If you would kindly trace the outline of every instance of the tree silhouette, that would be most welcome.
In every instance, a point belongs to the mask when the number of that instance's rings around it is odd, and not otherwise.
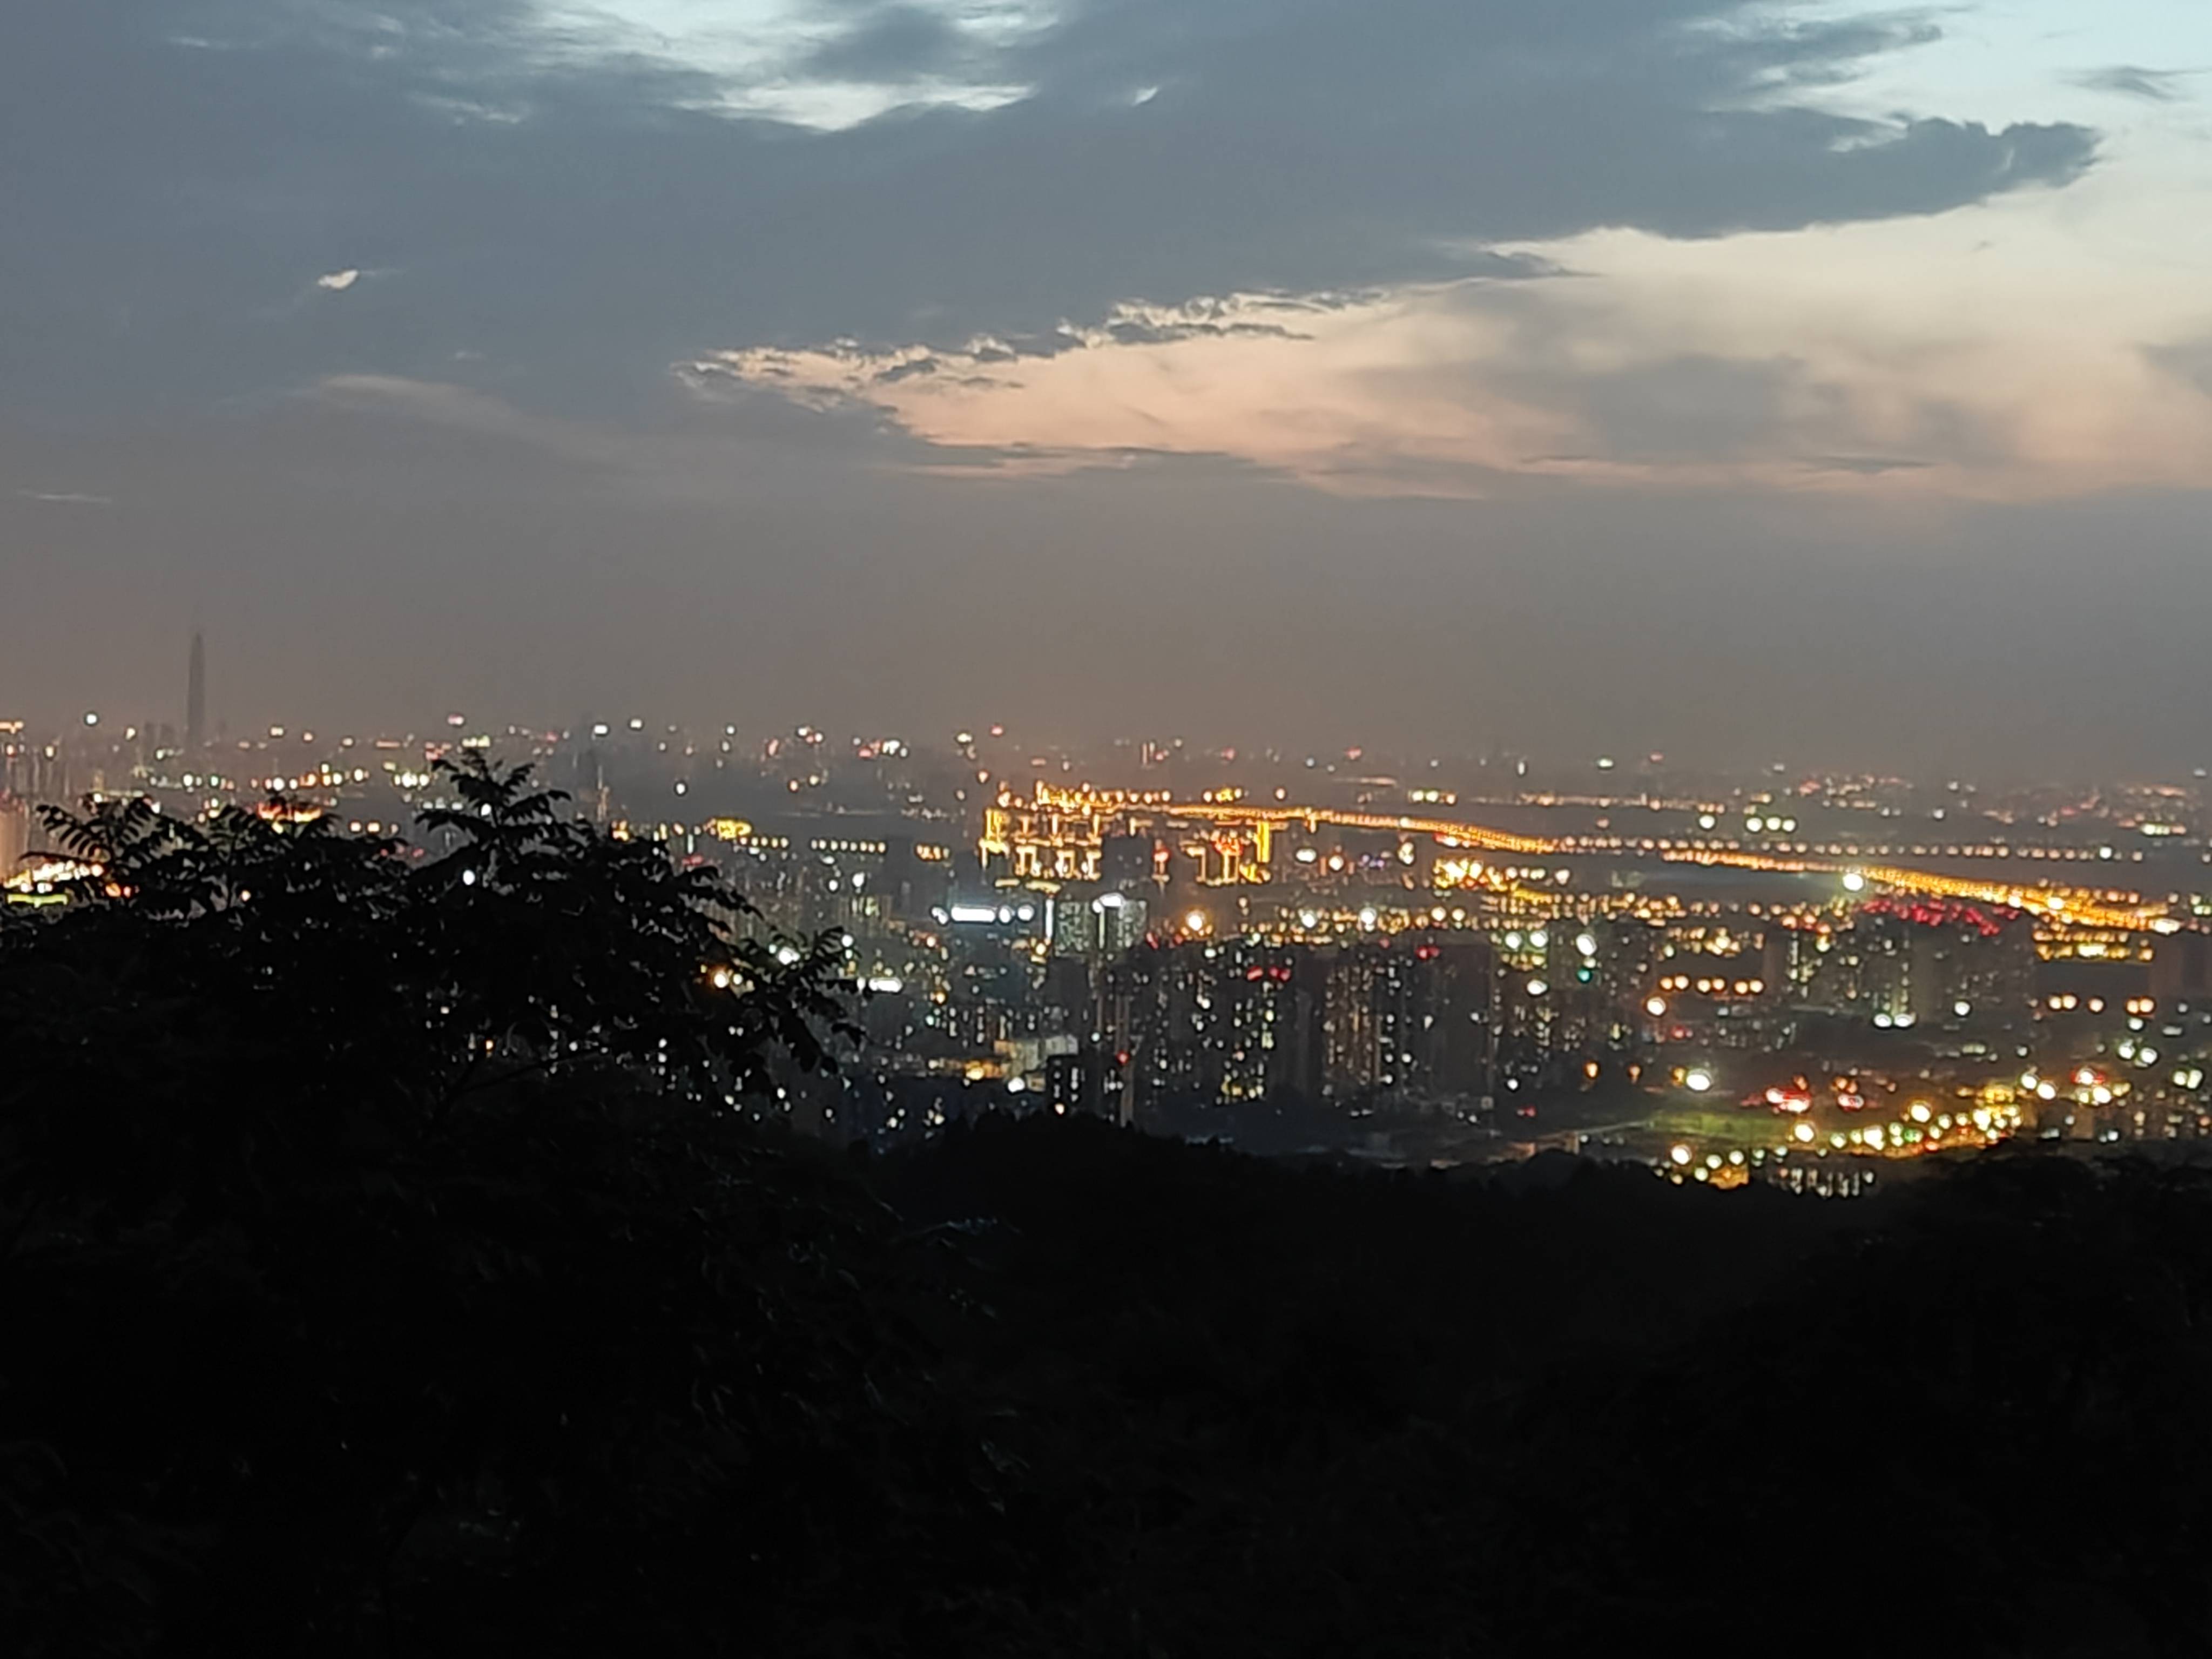
[[[169,1648],[281,1651],[352,1640],[401,1577],[420,1595],[459,1560],[478,1559],[477,1587],[526,1580],[589,1534],[605,1570],[663,1571],[638,1544],[655,1509],[721,1503],[720,1536],[766,1561],[754,1509],[726,1501],[729,1471],[761,1460],[813,1407],[860,1386],[824,1370],[819,1344],[885,1345],[853,1279],[877,1212],[747,1129],[739,1109],[779,1052],[815,1066],[845,1016],[834,941],[748,940],[726,925],[750,908],[720,877],[560,815],[560,798],[472,754],[439,766],[460,805],[423,815],[434,852],[345,832],[283,800],[188,823],[131,800],[46,815],[57,848],[89,868],[58,910],[0,917],[0,1310],[13,1359],[0,1370],[0,1624],[56,1653]]]

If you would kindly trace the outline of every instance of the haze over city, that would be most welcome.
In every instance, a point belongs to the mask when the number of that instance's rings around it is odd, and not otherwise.
[[[1667,753],[1709,763],[2180,773],[2204,762],[2205,462],[2212,453],[2212,15],[2187,0],[2009,0],[1926,10],[1735,0],[816,5],[786,0],[123,5],[100,0],[19,19],[0,69],[12,137],[0,167],[0,519],[11,617],[0,713],[57,724],[94,705],[175,720],[183,638],[196,623],[217,647],[216,707],[240,731],[276,720],[428,728],[456,707],[532,722],[633,709],[670,720],[950,732],[997,719],[1064,743],[1172,729],[1212,742]]]

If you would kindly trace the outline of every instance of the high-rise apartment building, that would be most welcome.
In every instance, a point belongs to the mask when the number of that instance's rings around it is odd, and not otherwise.
[[[1140,947],[1108,966],[1102,978],[1099,1024],[1107,1089],[1132,1116],[1163,1104],[1232,1103],[1275,1098],[1400,1101],[1473,1107],[1491,1091],[1492,1031],[1491,954],[1484,941],[1407,936],[1339,945],[1291,945],[1239,938]]]

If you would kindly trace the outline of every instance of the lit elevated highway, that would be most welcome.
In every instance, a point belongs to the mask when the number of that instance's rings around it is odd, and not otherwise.
[[[1533,856],[1547,856],[1573,850],[1565,843],[1549,839],[1528,836],[1459,821],[1319,807],[1182,801],[1153,808],[1162,815],[1239,827],[1265,823],[1279,828],[1303,825],[1314,831],[1323,824],[1346,829],[1425,835],[1464,847]]]
[[[2009,907],[2058,925],[2172,933],[2185,926],[2160,905],[2144,902],[2141,895],[2064,884],[1986,880],[1878,862],[1813,854],[1780,854],[1692,844],[1663,848],[1653,855],[1668,861],[1784,873],[1834,874],[1853,890],[1869,887]],[[1279,803],[1155,800],[1145,808],[1158,816],[1231,828],[1305,829],[1313,833],[1322,826],[1434,837],[1459,848],[1532,857],[1573,857],[1620,849],[1591,848],[1570,839],[1529,836],[1459,819]]]

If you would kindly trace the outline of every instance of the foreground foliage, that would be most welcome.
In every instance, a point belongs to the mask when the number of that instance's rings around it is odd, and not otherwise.
[[[558,817],[520,778],[476,769],[433,854],[241,819],[189,831],[125,807],[56,826],[105,870],[76,905],[0,935],[0,1633],[24,1655],[378,1654],[1180,1656],[1545,1653],[1784,1642],[1844,1652],[2194,1653],[2210,1646],[2212,1180],[2198,1170],[1995,1157],[1871,1205],[1675,1189],[1638,1172],[1568,1167],[1481,1184],[1268,1164],[1074,1121],[991,1121],[887,1163],[791,1141],[728,1105],[787,1046],[806,1058],[838,1013],[824,957],[784,964],[720,928],[736,896]]]

